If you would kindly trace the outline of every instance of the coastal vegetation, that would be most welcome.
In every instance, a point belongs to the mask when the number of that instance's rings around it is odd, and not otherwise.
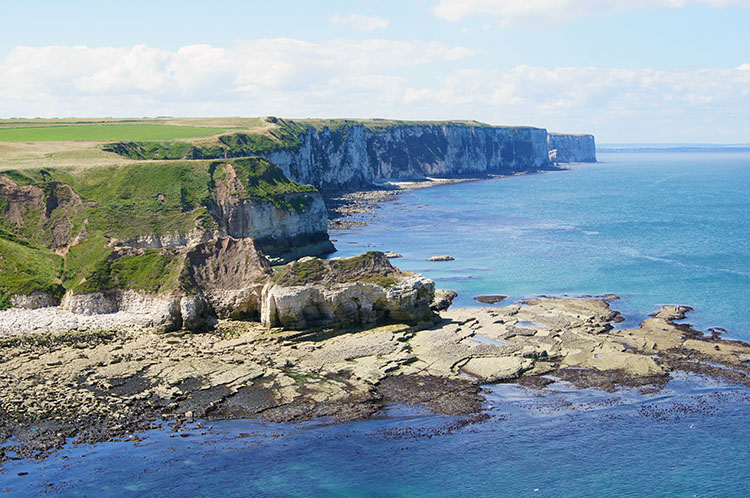
[[[275,273],[272,281],[277,284],[287,286],[298,286],[312,284],[326,284],[331,285],[338,282],[355,282],[372,283],[387,289],[397,283],[396,277],[401,276],[402,272],[390,264],[383,253],[371,251],[361,255],[344,259],[323,260],[316,258],[305,258],[285,266]]]
[[[174,282],[177,264],[173,252],[153,250],[144,254],[111,257],[117,241],[154,237],[167,237],[194,232],[211,233],[219,230],[217,186],[225,182],[229,165],[237,181],[233,195],[241,201],[269,203],[278,209],[291,212],[303,212],[309,207],[315,188],[290,181],[279,168],[262,158],[245,158],[236,160],[200,161],[138,162],[81,169],[72,167],[0,170],[0,308],[8,308],[12,295],[28,295],[37,290],[58,300],[68,288],[83,292],[103,291],[117,287],[156,291],[167,282]]]
[[[266,155],[273,152],[298,148],[302,143],[299,137],[310,131],[324,132],[326,130],[343,140],[347,137],[349,130],[357,126],[374,133],[385,133],[399,127],[410,126],[443,127],[507,128],[513,132],[516,128],[532,129],[528,127],[499,127],[475,121],[406,121],[378,119],[288,119],[273,117],[265,117],[260,120],[266,126],[256,126],[249,129],[232,131],[199,141],[160,141],[153,139],[142,141],[135,139],[123,140],[105,145],[103,149],[134,160],[185,159],[201,159],[225,157],[238,157],[258,155]]]

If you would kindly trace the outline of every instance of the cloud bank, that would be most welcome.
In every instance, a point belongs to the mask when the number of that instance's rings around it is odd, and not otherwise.
[[[247,41],[228,48],[194,44],[171,51],[142,45],[126,48],[72,46],[16,47],[0,65],[0,113],[4,116],[132,116],[283,115],[293,117],[384,117],[408,119],[477,119],[496,124],[529,124],[560,131],[597,133],[605,141],[661,141],[748,142],[746,109],[750,109],[750,63],[734,68],[665,70],[643,69],[604,69],[593,67],[541,67],[523,66],[507,69],[469,69],[475,50],[433,42],[407,42],[380,40],[340,40],[318,43],[286,38]]]

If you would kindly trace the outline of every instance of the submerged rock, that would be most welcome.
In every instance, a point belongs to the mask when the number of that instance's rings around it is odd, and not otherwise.
[[[509,296],[501,295],[483,295],[474,297],[474,300],[484,304],[488,304],[492,305],[504,301]]]

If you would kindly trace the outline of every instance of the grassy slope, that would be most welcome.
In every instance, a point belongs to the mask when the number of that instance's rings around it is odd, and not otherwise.
[[[279,168],[261,157],[218,161],[181,161],[134,163],[79,170],[75,168],[0,170],[0,174],[8,176],[20,185],[44,185],[50,182],[68,183],[86,204],[86,237],[63,258],[43,247],[31,246],[25,230],[4,222],[4,228],[17,233],[0,232],[0,290],[0,294],[26,294],[35,289],[43,290],[61,284],[66,288],[75,288],[80,292],[93,289],[105,290],[114,285],[124,288],[155,290],[177,277],[171,262],[175,258],[160,251],[108,262],[112,249],[106,245],[110,238],[125,239],[148,234],[161,235],[175,232],[186,233],[197,226],[215,228],[217,223],[207,210],[215,201],[214,184],[225,176],[225,164],[232,164],[244,188],[241,198],[272,202],[282,209],[304,209],[304,203],[286,194],[315,191],[314,187],[300,185],[286,178]],[[29,261],[28,271],[18,273],[19,264]],[[103,273],[110,274],[109,280],[102,278]]]
[[[285,286],[299,286],[314,283],[324,283],[331,285],[337,282],[360,282],[376,284],[387,289],[397,282],[396,277],[402,275],[401,271],[391,266],[383,254],[371,251],[364,254],[344,259],[323,260],[314,258],[303,261],[297,261],[282,268],[273,276],[273,282]]]
[[[44,248],[40,248],[15,237],[4,231],[0,231],[0,309],[8,306],[10,295],[15,294],[29,294],[36,290],[48,293],[57,297],[61,297],[63,292],[60,279],[60,275],[62,267],[62,258]]]

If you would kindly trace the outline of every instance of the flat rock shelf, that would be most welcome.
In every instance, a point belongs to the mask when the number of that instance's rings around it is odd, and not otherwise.
[[[425,405],[434,412],[473,418],[483,410],[482,384],[514,381],[530,387],[543,388],[555,378],[569,381],[578,386],[614,390],[621,386],[645,386],[657,390],[669,380],[671,372],[682,371],[717,377],[730,382],[750,385],[750,344],[720,339],[719,335],[706,336],[674,321],[683,318],[690,308],[670,305],[643,321],[638,329],[614,330],[619,314],[610,308],[611,298],[540,298],[502,307],[442,311],[440,322],[428,329],[397,324],[362,330],[283,331],[248,322],[221,321],[216,329],[206,333],[130,331],[97,331],[5,337],[0,348],[0,376],[6,388],[0,391],[0,457],[38,456],[63,445],[69,437],[81,442],[94,442],[131,434],[165,419],[177,427],[196,419],[260,418],[271,421],[299,421],[320,417],[340,422],[369,417],[390,402]]]

